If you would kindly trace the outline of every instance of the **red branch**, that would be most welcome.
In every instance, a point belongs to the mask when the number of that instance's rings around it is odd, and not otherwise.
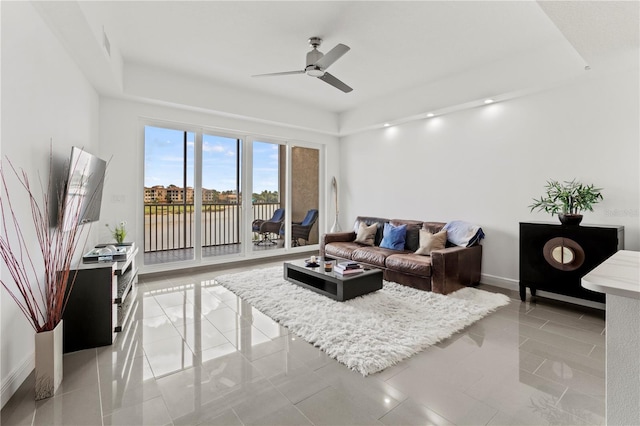
[[[0,283],[11,296],[36,332],[51,330],[61,321],[68,297],[67,287],[72,286],[75,280],[75,274],[70,278],[71,263],[85,227],[79,223],[81,203],[65,203],[63,186],[57,189],[58,201],[58,221],[54,228],[49,226],[50,202],[49,195],[53,189],[52,184],[53,156],[50,152],[50,167],[46,191],[39,178],[42,201],[38,202],[31,187],[26,172],[21,169],[20,174],[10,161],[6,159],[13,173],[25,191],[30,203],[32,223],[38,243],[44,274],[34,262],[14,208],[7,185],[4,167],[0,167],[0,178],[4,189],[0,194],[0,211],[2,215],[2,235],[0,235],[0,255],[12,278],[13,284],[0,278]],[[74,225],[68,231],[64,230],[65,209],[72,209],[70,216]],[[75,170],[77,163],[71,166]],[[84,242],[88,240],[88,232]]]

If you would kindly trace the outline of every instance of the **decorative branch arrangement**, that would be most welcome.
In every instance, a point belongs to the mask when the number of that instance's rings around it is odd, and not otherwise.
[[[53,330],[62,318],[67,299],[67,285],[73,285],[75,276],[69,281],[72,258],[78,246],[84,226],[72,226],[68,231],[64,231],[62,219],[52,228],[49,223],[50,213],[50,195],[53,189],[52,175],[53,157],[51,152],[48,182],[46,191],[39,176],[42,199],[38,200],[30,184],[28,176],[22,168],[19,173],[11,162],[5,157],[7,163],[29,199],[32,223],[38,242],[41,259],[32,254],[13,206],[10,195],[5,174],[5,167],[0,167],[0,177],[3,187],[0,197],[0,211],[2,215],[2,235],[0,235],[0,255],[9,272],[13,282],[0,279],[1,284],[14,300],[36,332]],[[69,216],[73,218],[73,223],[77,225],[81,211],[78,204],[65,204],[63,184],[56,191],[58,198],[58,218],[64,217],[65,209],[74,209]],[[24,223],[24,217],[20,217]]]

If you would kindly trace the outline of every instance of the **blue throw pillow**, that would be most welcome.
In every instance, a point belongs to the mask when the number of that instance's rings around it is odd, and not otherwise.
[[[405,244],[406,229],[407,225],[405,224],[398,226],[394,226],[389,223],[384,223],[383,238],[380,244],[380,248],[386,248],[394,250],[404,250]]]

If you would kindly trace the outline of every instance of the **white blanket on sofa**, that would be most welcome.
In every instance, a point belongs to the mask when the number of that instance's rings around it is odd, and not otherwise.
[[[459,220],[455,220],[447,223],[444,227],[447,231],[447,239],[452,243],[458,246],[469,247],[477,243],[486,236],[480,227],[471,223]]]

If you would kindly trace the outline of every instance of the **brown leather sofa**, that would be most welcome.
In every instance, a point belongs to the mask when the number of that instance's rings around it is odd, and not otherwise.
[[[320,256],[325,257],[347,259],[382,269],[384,279],[420,289],[443,294],[448,294],[466,286],[473,286],[479,284],[481,271],[482,246],[478,244],[468,247],[453,246],[449,241],[445,249],[433,251],[429,257],[413,253],[419,248],[419,229],[425,229],[435,234],[444,228],[446,223],[396,219],[390,220],[382,218],[358,216],[355,221],[354,230],[358,229],[361,221],[370,226],[376,222],[377,228],[374,246],[367,246],[355,242],[356,231],[323,234],[320,243]],[[393,250],[379,247],[383,234],[384,224],[388,222],[395,226],[407,224],[405,250]]]

